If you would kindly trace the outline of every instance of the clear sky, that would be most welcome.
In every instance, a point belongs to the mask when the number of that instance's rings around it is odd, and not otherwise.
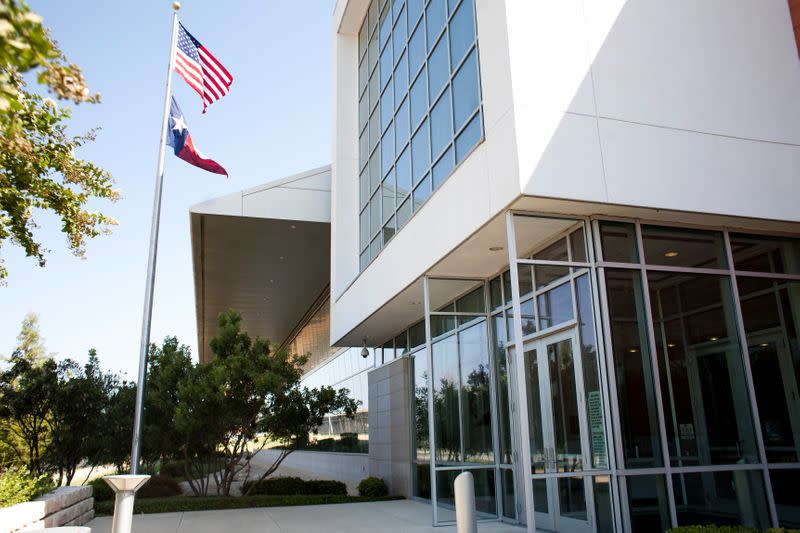
[[[38,312],[47,350],[83,361],[89,348],[96,347],[104,368],[136,375],[148,243],[171,23],[171,1],[157,0],[123,3],[94,0],[28,0],[33,10],[40,14],[69,59],[82,67],[91,90],[102,93],[102,104],[75,108],[69,132],[78,133],[100,126],[97,140],[78,153],[111,172],[123,194],[121,202],[95,204],[120,222],[111,235],[90,240],[85,261],[68,253],[57,219],[39,216],[38,236],[50,250],[45,269],[8,243],[0,251],[9,271],[8,285],[0,288],[0,354],[10,355],[25,313]],[[335,0],[251,0],[232,2],[185,0],[179,16],[186,28],[221,61],[235,77],[231,92],[202,115],[201,99],[176,74],[172,85],[196,147],[228,169],[230,179],[200,170],[167,153],[152,335],[154,342],[172,334],[191,347],[196,358],[197,344],[188,209],[195,203],[330,163],[332,75],[331,20]]]

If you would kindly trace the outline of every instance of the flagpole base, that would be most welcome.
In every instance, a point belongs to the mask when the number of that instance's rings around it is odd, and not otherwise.
[[[111,475],[103,477],[105,481],[115,491],[115,502],[112,526],[112,533],[130,533],[132,527],[133,505],[134,507],[135,494],[149,479],[150,475]]]

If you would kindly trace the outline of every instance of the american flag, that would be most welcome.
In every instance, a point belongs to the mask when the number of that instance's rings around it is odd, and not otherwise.
[[[207,106],[226,95],[233,80],[231,75],[228,71],[207,49],[184,28],[182,24],[179,24],[175,62],[175,69],[193,89],[201,95],[203,103],[203,113],[205,113]]]

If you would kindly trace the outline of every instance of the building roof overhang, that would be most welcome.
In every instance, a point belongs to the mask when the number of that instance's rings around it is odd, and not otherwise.
[[[257,187],[207,201],[190,208],[190,219],[199,359],[204,363],[212,358],[209,343],[216,333],[218,313],[231,309],[239,310],[243,319],[243,329],[252,335],[270,339],[275,344],[282,344],[321,294],[328,290],[330,275],[330,194],[331,182],[330,167],[326,166]]]

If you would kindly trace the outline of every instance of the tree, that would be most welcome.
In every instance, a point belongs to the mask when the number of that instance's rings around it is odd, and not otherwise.
[[[181,435],[187,478],[196,494],[204,493],[207,487],[198,483],[198,478],[188,471],[189,465],[213,460],[216,453],[221,468],[214,475],[222,495],[229,495],[234,480],[243,472],[247,475],[251,458],[269,442],[278,442],[284,447],[275,462],[259,479],[263,479],[275,471],[286,456],[307,440],[310,432],[315,432],[327,413],[343,413],[352,417],[359,403],[349,398],[347,389],[335,390],[331,387],[309,390],[300,388],[300,380],[307,357],[292,355],[283,350],[273,350],[268,340],[258,338],[254,340],[245,332],[241,331],[241,315],[231,310],[218,316],[219,332],[209,343],[215,358],[209,363],[196,365],[178,388],[175,428]]]
[[[47,354],[43,342],[39,329],[39,318],[37,314],[32,312],[25,315],[23,320],[20,333],[17,338],[18,344],[16,350],[26,359],[35,365],[39,364],[48,358],[52,358],[52,354]]]
[[[35,76],[35,80],[57,98],[75,103],[99,103],[100,94],[90,94],[80,68],[69,62],[43,26],[41,17],[30,11],[27,5],[19,0],[0,0],[0,249],[8,240],[23,247],[27,256],[36,258],[40,266],[45,266],[45,249],[35,239],[33,231],[37,226],[33,218],[34,210],[50,210],[59,217],[71,251],[80,257],[85,254],[85,240],[107,232],[116,222],[112,217],[87,209],[87,204],[93,197],[116,201],[120,196],[109,173],[90,162],[75,157],[75,150],[96,137],[94,130],[80,136],[68,136],[65,129],[71,112],[68,108],[61,108],[52,100],[28,90],[22,76]],[[7,272],[0,259],[0,281],[6,278]]]
[[[58,387],[54,395],[52,410],[52,438],[48,451],[48,460],[58,472],[58,486],[64,480],[66,485],[70,485],[78,466],[85,461],[96,466],[103,455],[103,445],[101,438],[105,422],[104,417],[115,378],[102,373],[95,349],[90,349],[89,360],[82,368],[75,362],[69,359],[58,363]]]
[[[98,438],[103,444],[97,464],[112,464],[116,466],[118,472],[124,472],[126,463],[129,463],[132,439],[133,417],[135,406],[136,388],[135,383],[124,381],[119,382],[115,376],[113,385],[108,399],[106,411],[103,417],[103,428]]]
[[[54,360],[47,359],[36,366],[18,350],[11,355],[11,366],[0,374],[0,436],[19,462],[26,465],[32,475],[38,476],[49,471],[46,459],[46,452],[49,445],[52,419],[52,408],[58,384],[57,366]]]

